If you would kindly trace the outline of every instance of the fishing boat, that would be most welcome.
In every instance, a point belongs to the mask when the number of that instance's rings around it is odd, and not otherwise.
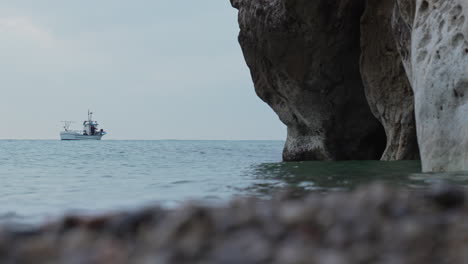
[[[93,112],[88,110],[88,120],[83,121],[83,130],[71,130],[70,127],[72,121],[61,121],[65,124],[63,125],[64,131],[60,131],[60,136],[61,140],[101,140],[102,137],[107,134],[103,129],[98,129],[98,125],[97,121],[92,120]]]

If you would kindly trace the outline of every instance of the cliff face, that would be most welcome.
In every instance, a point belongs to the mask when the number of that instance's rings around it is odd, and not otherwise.
[[[367,0],[366,7],[361,19],[361,74],[369,104],[373,113],[384,126],[387,137],[387,144],[382,160],[395,160],[418,159],[419,157],[414,116],[413,92],[401,60],[391,27],[394,5],[394,0]]]
[[[265,1],[231,0],[232,5],[239,10],[240,43],[258,95],[271,106],[288,128],[288,136],[283,155],[285,160],[315,160],[380,159],[385,160],[418,159],[420,149],[424,171],[458,170],[468,169],[468,114],[464,94],[468,86],[468,43],[465,39],[468,33],[465,17],[468,3],[463,0],[320,0],[316,1],[296,0],[273,0]]]
[[[364,1],[332,1],[327,0],[313,1],[304,0],[300,1],[279,0],[265,1],[236,1],[231,3],[239,9],[239,21],[241,29],[239,40],[254,81],[257,94],[271,106],[288,128],[288,136],[283,156],[285,160],[332,160],[355,159],[379,159],[385,147],[385,134],[382,126],[372,114],[366,99],[359,71],[360,43],[359,39],[360,25],[359,21],[364,7]]]
[[[468,90],[468,26],[465,19],[468,14],[468,2],[464,0],[424,1],[419,0],[416,4],[411,33],[411,41],[407,41],[404,49],[411,50],[408,64],[410,69],[412,86],[415,97],[415,108],[419,145],[421,150],[423,169],[427,171],[447,171],[468,170],[468,106],[465,94]]]

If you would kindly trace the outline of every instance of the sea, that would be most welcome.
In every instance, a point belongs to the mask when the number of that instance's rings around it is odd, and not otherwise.
[[[364,184],[378,181],[410,188],[424,188],[435,183],[448,180],[460,185],[468,185],[468,173],[434,174],[420,173],[420,161],[383,162],[379,161],[313,162],[282,162],[281,155],[284,141],[185,141],[171,140],[151,141],[147,140],[133,141],[106,140],[96,141],[22,140],[0,140],[0,223],[35,223],[53,220],[66,214],[98,214],[155,205],[170,207],[193,201],[206,203],[221,204],[240,196],[251,196],[267,199],[283,193],[300,196],[313,192],[323,193],[350,190]]]

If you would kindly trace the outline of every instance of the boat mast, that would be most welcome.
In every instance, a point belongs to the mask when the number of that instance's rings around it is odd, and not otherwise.
[[[93,112],[91,112],[88,108],[88,119],[87,123],[85,120],[85,129],[87,134],[90,135],[90,136],[95,134],[96,130],[97,122],[93,121],[92,118]]]
[[[88,120],[90,124],[92,120],[92,114],[93,114],[88,108]]]

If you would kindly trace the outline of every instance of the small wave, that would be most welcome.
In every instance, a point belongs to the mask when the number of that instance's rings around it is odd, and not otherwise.
[[[179,180],[181,181],[177,181],[170,183],[173,184],[183,184],[192,183],[192,181],[186,180]]]
[[[15,220],[26,218],[23,216],[18,214],[18,213],[12,211],[8,211],[10,212],[0,213],[0,221],[4,221]]]
[[[203,197],[203,199],[210,200],[221,200],[222,198],[218,196],[214,195],[207,195]]]

